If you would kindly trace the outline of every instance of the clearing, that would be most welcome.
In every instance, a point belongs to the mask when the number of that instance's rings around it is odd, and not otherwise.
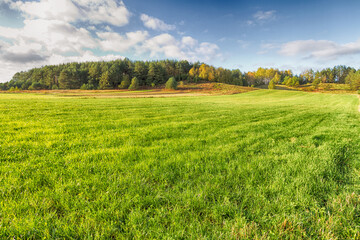
[[[0,239],[80,238],[99,239],[161,239],[165,238],[186,239],[320,238],[329,239],[358,238],[360,221],[360,161],[360,115],[358,111],[359,99],[354,95],[309,93],[294,91],[259,90],[235,95],[198,96],[163,98],[85,98],[78,96],[35,94],[0,94]]]

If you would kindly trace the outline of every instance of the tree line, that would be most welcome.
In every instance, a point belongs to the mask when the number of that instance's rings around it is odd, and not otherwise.
[[[264,68],[260,67],[255,71],[242,73],[239,69],[231,70],[219,67],[219,68],[200,62],[191,63],[185,60],[137,61],[132,61],[126,58],[112,61],[71,63],[56,65],[50,65],[21,72],[16,73],[10,81],[5,83],[0,83],[0,90],[18,89],[27,90],[54,89],[121,89],[138,87],[143,86],[153,87],[165,84],[168,79],[172,77],[177,81],[202,82],[206,81],[213,82],[217,82],[245,86],[250,86],[269,85],[269,88],[279,84],[283,84],[289,86],[297,86],[303,84],[311,83],[314,85],[321,83],[329,83],[350,84],[352,89],[357,90],[360,88],[360,70],[345,66],[337,66],[317,71],[310,69],[305,71],[298,75],[294,75],[291,70],[282,70],[271,68]]]

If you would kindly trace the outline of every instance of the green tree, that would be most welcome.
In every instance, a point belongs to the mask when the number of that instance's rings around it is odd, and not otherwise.
[[[128,89],[133,90],[134,90],[138,89],[140,84],[138,79],[136,78],[138,77],[134,77],[132,80],[130,85]]]
[[[60,74],[59,79],[58,77],[59,87],[61,89],[69,89],[71,88],[70,73],[68,70],[65,69],[61,71]]]
[[[127,74],[123,76],[121,83],[118,87],[121,89],[128,89],[131,83],[130,81],[129,74],[128,76]]]
[[[42,84],[38,82],[33,82],[29,88],[27,89],[32,90],[39,90],[43,88]]]
[[[177,82],[175,78],[174,77],[170,77],[172,78],[169,78],[165,85],[165,88],[168,89],[176,90],[177,88]]]
[[[271,89],[275,89],[275,85],[276,87],[274,80],[271,80],[269,83],[268,88]]]
[[[346,83],[349,84],[351,89],[354,90],[359,90],[360,88],[360,70],[356,71],[355,73],[355,71],[351,71],[347,76],[345,79]]]
[[[312,82],[312,86],[316,89],[318,89],[319,85],[321,81],[321,79],[319,78],[314,78],[316,79]]]
[[[101,76],[99,85],[100,89],[111,89],[110,78],[110,76],[109,71],[105,71]]]

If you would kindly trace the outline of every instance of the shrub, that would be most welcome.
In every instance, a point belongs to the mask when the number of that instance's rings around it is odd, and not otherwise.
[[[184,82],[182,81],[179,82],[179,87],[184,87]]]
[[[176,90],[177,88],[177,83],[174,77],[172,77],[166,82],[165,87],[167,89],[171,89]]]
[[[330,84],[326,84],[326,86],[324,88],[325,91],[329,91],[331,89],[331,85]]]
[[[254,88],[255,86],[256,85],[251,85],[251,88]]]
[[[56,85],[53,85],[52,88],[52,90],[58,90],[60,88]]]
[[[82,90],[89,90],[88,87],[88,85],[87,84],[83,84],[80,88]]]
[[[135,90],[139,88],[139,81],[135,76],[132,80],[130,85],[128,89],[133,90]]]
[[[312,86],[316,89],[318,88],[320,83],[320,79],[318,78],[316,79],[312,82]]]
[[[157,85],[154,83],[155,82],[151,83],[151,87],[155,87]]]
[[[272,79],[269,83],[268,88],[271,89],[275,89],[275,83]]]
[[[20,90],[16,85],[16,87],[12,87],[8,90],[11,92],[18,91]]]
[[[128,75],[124,75],[123,80],[122,80],[120,85],[118,87],[121,89],[128,89],[131,83]]]

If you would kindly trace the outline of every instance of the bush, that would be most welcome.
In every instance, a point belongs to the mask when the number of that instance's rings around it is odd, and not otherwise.
[[[123,80],[122,79],[120,86],[119,84],[118,88],[123,89],[128,89],[131,83],[128,75],[124,75]]]
[[[184,87],[184,82],[182,81],[179,82],[179,87]]]
[[[318,89],[320,82],[321,82],[319,78],[317,79],[316,79],[312,82],[312,86],[316,89]]]
[[[95,89],[94,85],[90,84],[84,84],[79,88],[82,90],[91,90]]]
[[[251,85],[251,88],[254,88],[255,86],[256,85]]]
[[[155,82],[151,83],[151,87],[153,87],[153,88],[157,85],[154,83]]]
[[[271,89],[275,89],[275,85],[276,86],[274,81],[272,79],[269,83],[268,88]]]
[[[60,88],[56,85],[53,85],[52,88],[52,90],[58,90]]]
[[[176,90],[177,88],[177,82],[174,77],[172,77],[166,82],[165,87],[167,89],[171,89]]]
[[[130,85],[128,89],[133,90],[135,90],[139,88],[139,81],[135,76],[132,80]]]
[[[12,87],[8,90],[11,92],[18,91],[20,90],[16,85],[16,87]]]
[[[326,84],[324,88],[325,91],[329,91],[331,89],[331,85],[330,84]]]

